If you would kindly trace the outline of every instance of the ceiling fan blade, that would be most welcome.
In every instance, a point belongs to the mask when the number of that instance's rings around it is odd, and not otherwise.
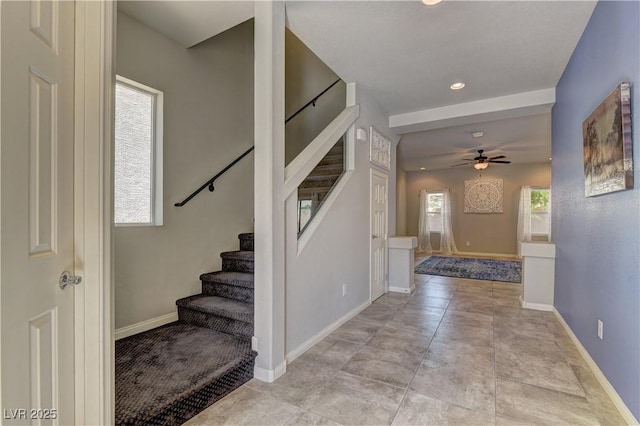
[[[467,163],[463,163],[450,166],[451,167],[467,166],[472,164],[474,163],[468,162]]]
[[[510,164],[512,162],[510,161],[502,161],[490,160],[487,162],[492,163]]]
[[[493,160],[506,158],[506,156],[504,155],[499,155],[501,156],[497,156],[489,158],[489,160]]]

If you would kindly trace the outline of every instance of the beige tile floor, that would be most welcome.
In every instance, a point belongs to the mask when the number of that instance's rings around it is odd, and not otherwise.
[[[190,420],[186,425],[336,425],[409,425],[438,424],[466,425],[584,424],[623,425],[624,421],[552,313],[520,309],[518,301],[522,286],[505,283],[416,275],[416,291],[410,295],[391,293],[385,295],[289,365],[286,374],[270,385],[254,379]]]

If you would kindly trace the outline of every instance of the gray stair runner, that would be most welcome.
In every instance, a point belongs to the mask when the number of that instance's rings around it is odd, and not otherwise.
[[[120,340],[116,342],[116,425],[179,425],[252,378],[256,354],[251,348],[251,339],[253,335],[254,267],[254,235],[250,233],[239,234],[240,250],[222,253],[222,271],[201,274],[202,293],[177,300],[179,321]]]

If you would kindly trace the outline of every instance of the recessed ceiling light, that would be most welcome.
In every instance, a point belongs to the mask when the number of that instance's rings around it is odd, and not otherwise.
[[[443,0],[422,0],[423,4],[427,5],[428,6],[432,6],[437,4],[441,2]]]
[[[424,170],[427,168],[423,167],[420,167],[420,170]]]
[[[475,138],[479,138],[484,136],[484,133],[481,131],[477,131],[479,132],[475,132],[471,133],[472,137]]]
[[[459,90],[465,87],[465,83],[461,82],[458,82],[451,84],[450,89],[453,90]]]
[[[552,157],[549,157],[549,161],[552,161]]]

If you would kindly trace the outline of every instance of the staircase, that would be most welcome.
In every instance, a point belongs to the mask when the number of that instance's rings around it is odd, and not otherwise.
[[[299,204],[298,208],[301,209],[301,202],[311,202],[311,212],[307,215],[303,216],[299,210],[298,227],[299,236],[311,220],[336,183],[340,178],[344,171],[344,137],[342,137],[331,149],[298,187],[298,198]]]
[[[253,319],[254,315],[253,302],[254,263],[253,240],[253,234],[239,234],[240,250],[221,253],[222,263],[222,271],[214,272],[201,275],[202,287],[202,293],[181,299],[176,302],[178,309],[179,320],[194,325],[211,329],[250,341],[253,335]]]
[[[179,321],[120,340],[116,341],[116,425],[179,425],[252,378],[256,354],[251,348],[251,339],[253,335],[254,267],[254,234],[239,234],[240,250],[222,253],[222,270],[201,275],[202,293],[177,300]]]
[[[312,200],[319,205],[322,203],[332,188],[344,171],[344,138],[341,138],[303,181],[298,188],[298,200]]]

